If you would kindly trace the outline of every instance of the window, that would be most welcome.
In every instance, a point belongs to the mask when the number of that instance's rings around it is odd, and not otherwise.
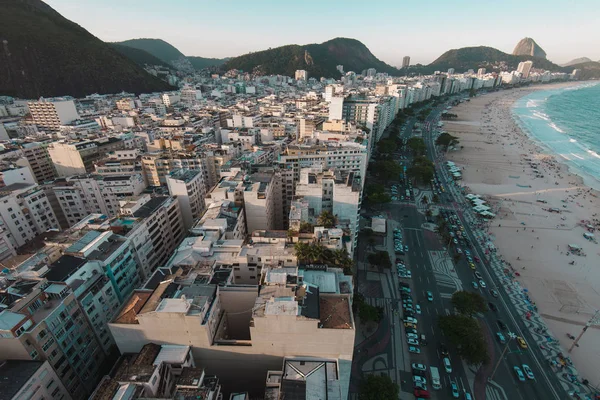
[[[154,376],[152,380],[152,385],[156,385],[155,384],[157,380],[157,376]]]
[[[52,378],[49,383],[46,385],[46,389],[48,389],[54,384],[54,380]]]

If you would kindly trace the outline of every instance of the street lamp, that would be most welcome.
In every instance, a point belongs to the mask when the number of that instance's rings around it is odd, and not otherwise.
[[[600,310],[596,310],[594,314],[591,318],[586,324],[583,328],[581,332],[578,336],[574,341],[572,345],[569,349],[568,352],[570,353],[577,344],[583,335],[587,330],[590,326],[594,325],[595,326],[600,325]]]
[[[492,380],[496,372],[496,371],[500,364],[505,354],[508,349],[511,339],[512,340],[516,339],[517,336],[512,332],[508,332],[507,336],[509,337],[509,340],[507,340],[506,346],[505,346],[501,355],[498,360],[497,364],[496,364],[492,373],[488,379],[488,382]]]

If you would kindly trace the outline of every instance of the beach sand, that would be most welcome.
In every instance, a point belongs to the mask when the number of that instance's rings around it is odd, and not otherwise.
[[[580,221],[599,218],[600,200],[598,193],[585,186],[581,178],[569,172],[567,167],[552,153],[534,144],[515,122],[510,109],[516,100],[532,91],[554,89],[571,83],[501,91],[480,96],[452,108],[450,112],[459,115],[455,121],[444,121],[444,129],[460,139],[458,149],[448,151],[447,158],[464,168],[461,186],[467,186],[469,192],[483,195],[498,216],[489,223],[488,231],[499,255],[521,275],[517,279],[528,291],[549,328],[566,351],[573,342],[566,337],[567,333],[577,336],[585,324],[600,307],[600,245],[584,238],[585,226]],[[591,327],[570,355],[581,376],[587,378],[593,386],[600,383],[600,329]],[[585,256],[569,254],[568,244],[580,245]],[[560,209],[560,213],[548,212],[548,208]]]

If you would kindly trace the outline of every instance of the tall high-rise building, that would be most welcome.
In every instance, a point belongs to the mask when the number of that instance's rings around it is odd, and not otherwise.
[[[192,227],[193,223],[202,216],[205,210],[205,187],[201,170],[192,170],[180,169],[172,172],[167,178],[167,185],[171,196],[176,196],[179,203],[184,222],[184,226],[186,230]]]
[[[408,68],[410,65],[410,56],[404,56],[403,59],[402,64],[402,68]]]
[[[482,77],[486,72],[486,68],[479,68],[477,73],[478,77]]]
[[[527,79],[533,66],[533,62],[531,61],[523,61],[525,62],[520,62],[517,69],[517,72],[521,73],[522,78]]]
[[[65,125],[80,118],[73,100],[43,100],[28,103],[29,110],[35,124],[41,129],[49,131],[58,131],[61,125]]]

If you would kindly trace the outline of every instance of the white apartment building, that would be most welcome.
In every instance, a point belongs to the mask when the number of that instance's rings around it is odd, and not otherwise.
[[[193,103],[197,101],[202,100],[202,93],[200,89],[199,89],[187,87],[186,88],[182,88],[180,92],[181,94],[181,101],[185,103]]]
[[[167,186],[169,190],[169,194],[176,197],[180,207],[184,222],[184,226],[186,230],[190,229],[196,220],[202,216],[206,208],[204,198],[206,194],[205,189],[205,185],[203,181],[203,175],[201,170],[187,170],[181,169],[172,172],[167,178]]]
[[[523,79],[525,79],[529,78],[530,73],[533,66],[533,62],[531,61],[523,61],[518,64],[517,73],[518,71],[521,75]]]
[[[202,174],[205,187],[205,192],[211,189],[212,185],[218,181],[218,176],[219,168],[217,168],[221,163],[217,160],[220,156],[212,154],[208,154],[179,152],[159,151],[147,154],[144,154],[141,159],[143,173],[146,181],[149,186],[167,186],[167,178],[173,171],[182,170],[200,170]]]
[[[77,142],[54,142],[49,145],[48,152],[55,167],[58,177],[64,177],[74,175],[89,173],[94,172],[94,163],[104,157],[107,152],[124,149],[126,144],[122,139],[114,137],[107,137],[101,139]]]
[[[52,132],[60,131],[60,125],[66,125],[80,118],[73,100],[61,100],[43,99],[39,101],[28,102],[28,107],[34,122],[40,129]]]
[[[120,209],[119,200],[141,194],[146,187],[143,177],[140,172],[129,175],[82,175],[56,180],[52,188],[69,225],[72,226],[88,215],[97,213],[112,217],[118,215]]]
[[[308,222],[315,225],[320,214],[325,211],[329,212],[337,218],[337,227],[347,228],[352,239],[348,244],[348,254],[353,254],[358,236],[358,228],[363,184],[358,172],[340,172],[333,170],[323,170],[319,168],[302,168],[300,174],[300,179],[296,187],[295,200],[308,203]]]
[[[34,400],[56,399],[67,400],[72,400],[71,396],[51,366],[48,361],[20,360],[5,360],[0,362],[0,376],[4,377],[3,381],[0,385],[0,393],[5,400],[19,400],[23,399]]]
[[[306,81],[308,78],[308,74],[306,70],[296,70],[295,73],[295,80],[302,80]]]
[[[56,171],[48,151],[49,142],[32,142],[22,144],[22,154],[26,157],[31,169],[38,184],[53,180],[56,176]]]
[[[118,110],[123,111],[130,111],[135,109],[135,102],[130,98],[122,98],[124,99],[116,100],[115,104]]]
[[[0,189],[0,217],[7,232],[7,237],[14,248],[21,247],[38,236],[50,230],[60,229],[57,219],[53,211],[49,201],[41,187],[35,184],[19,183],[15,183]]]
[[[176,104],[181,100],[181,96],[179,94],[169,93],[164,93],[162,96],[162,100],[165,107],[169,107]]]

